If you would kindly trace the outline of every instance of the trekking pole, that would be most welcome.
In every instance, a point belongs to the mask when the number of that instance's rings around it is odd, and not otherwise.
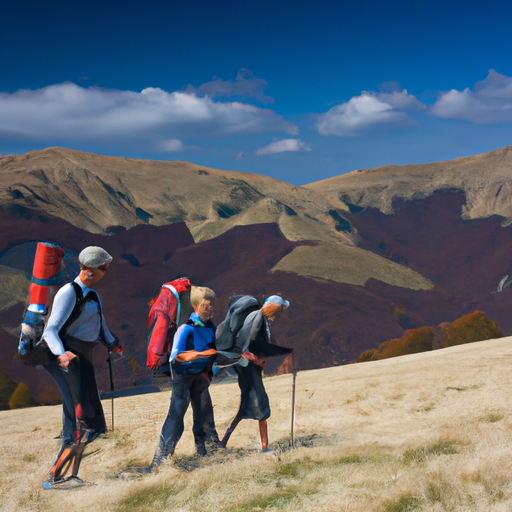
[[[296,377],[297,371],[296,373],[294,353],[293,350],[291,354],[292,358],[292,376],[293,374],[292,381],[292,402],[291,425],[291,446],[293,450],[295,448],[294,441],[294,430],[295,410],[295,406],[296,384]]]
[[[109,368],[110,382],[110,387],[112,395],[111,396],[111,405],[112,427],[112,432],[114,432],[114,394],[113,396],[114,391],[114,387],[113,374],[111,357],[111,353],[109,350],[107,360]]]

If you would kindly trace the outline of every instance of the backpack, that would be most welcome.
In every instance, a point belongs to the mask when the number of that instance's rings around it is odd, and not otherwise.
[[[31,365],[44,364],[48,361],[50,354],[45,342],[42,338],[47,316],[56,292],[62,283],[61,269],[64,255],[63,247],[45,242],[38,242],[34,262],[28,296],[21,326],[21,331],[18,346],[18,353],[22,362]]]
[[[239,339],[238,334],[243,325],[245,320],[249,314],[262,308],[257,299],[252,296],[246,295],[239,295],[231,298],[228,310],[225,319],[218,325],[216,333],[216,348],[218,352],[230,354],[241,354],[246,340]]]
[[[150,309],[148,317],[147,360],[146,365],[149,370],[157,370],[162,364],[166,365],[172,346],[172,342],[174,333],[179,325],[183,324],[188,318],[190,311],[190,290],[191,286],[189,278],[184,277],[164,283],[159,289],[158,294],[153,297],[149,302]]]

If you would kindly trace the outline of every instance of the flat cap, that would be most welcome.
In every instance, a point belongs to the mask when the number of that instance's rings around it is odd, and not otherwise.
[[[80,264],[90,268],[96,268],[101,265],[108,264],[112,261],[113,257],[106,251],[103,248],[95,246],[89,246],[82,250],[78,257]]]

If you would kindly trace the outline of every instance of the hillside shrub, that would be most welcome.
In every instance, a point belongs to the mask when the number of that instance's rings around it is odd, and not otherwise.
[[[379,346],[380,358],[382,359],[432,350],[432,342],[434,335],[433,331],[428,327],[421,327],[417,329],[407,330],[401,338],[391,340],[382,344],[382,350]]]
[[[502,333],[496,325],[496,323],[490,319],[481,311],[476,310],[471,313],[463,316],[450,324],[444,328],[445,332],[445,339],[443,345],[445,347],[453,346],[462,344],[503,337]]]
[[[371,349],[362,353],[356,360],[357,363],[370,361],[377,360],[373,358],[377,351],[376,349]]]
[[[384,359],[410,354],[432,350],[433,346],[434,333],[432,329],[428,327],[421,327],[417,329],[407,330],[401,338],[389,340],[383,343],[376,349],[372,349],[365,352],[360,355],[356,362],[360,362]]]
[[[9,409],[9,402],[16,388],[16,384],[11,378],[9,374],[5,370],[0,370],[0,410],[4,410]]]
[[[383,359],[432,350],[437,347],[441,348],[490,339],[504,337],[494,322],[481,311],[477,310],[471,313],[463,316],[451,323],[442,323],[437,329],[425,326],[420,328],[407,330],[401,338],[385,341],[376,348],[365,351],[356,359],[356,363]],[[441,332],[441,338],[439,341],[439,332]]]
[[[9,405],[11,409],[15,409],[29,407],[33,406],[33,400],[32,395],[27,385],[22,382],[20,382],[16,388],[9,401]]]

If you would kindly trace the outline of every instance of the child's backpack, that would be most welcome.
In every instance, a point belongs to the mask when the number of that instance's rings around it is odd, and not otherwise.
[[[243,351],[243,346],[246,340],[242,340],[238,339],[238,334],[243,325],[245,320],[250,313],[259,310],[261,306],[255,297],[247,295],[239,295],[231,298],[228,310],[225,319],[218,325],[216,333],[216,347],[217,351],[223,353],[228,356],[237,354],[240,355]]]
[[[61,271],[64,254],[62,247],[46,242],[38,242],[36,251],[27,301],[24,313],[18,347],[18,353],[22,362],[31,365],[46,364],[49,355],[49,351],[42,337],[47,317],[56,292],[60,287],[62,283]]]
[[[164,283],[159,290],[158,294],[150,300],[148,304],[150,308],[148,320],[147,359],[146,365],[148,369],[155,370],[166,364],[171,350],[174,333],[179,325],[183,324],[187,320],[191,310],[190,301],[190,290],[191,286],[189,278],[184,277]]]

